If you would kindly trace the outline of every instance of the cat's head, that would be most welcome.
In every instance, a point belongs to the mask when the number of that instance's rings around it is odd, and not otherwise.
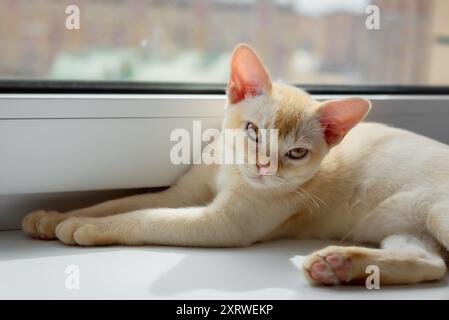
[[[262,129],[277,133],[277,148],[271,148],[268,142],[266,155],[270,157],[271,163],[258,157],[255,162],[249,163],[245,155],[245,163],[238,166],[240,172],[251,186],[261,188],[271,188],[283,185],[287,187],[300,186],[312,177],[318,170],[322,161],[332,147],[340,143],[349,130],[364,119],[370,108],[370,102],[362,98],[352,98],[319,102],[315,100],[307,93],[294,87],[283,84],[273,83],[267,70],[252,48],[246,45],[239,45],[234,51],[231,60],[231,73],[227,89],[227,101],[226,112],[223,129],[238,129],[249,138],[245,140],[245,150],[260,150],[260,144],[269,140],[269,135],[261,136]]]

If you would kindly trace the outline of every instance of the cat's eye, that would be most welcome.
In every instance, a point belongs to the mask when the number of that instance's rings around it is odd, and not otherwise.
[[[259,136],[258,128],[256,125],[250,122],[248,122],[245,127],[245,129],[249,138],[252,140],[257,142],[258,140],[258,134]]]
[[[304,158],[308,153],[308,149],[302,148],[295,148],[288,151],[287,156],[292,159],[296,160]]]

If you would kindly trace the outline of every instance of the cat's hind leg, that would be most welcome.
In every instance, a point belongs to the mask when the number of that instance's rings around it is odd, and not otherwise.
[[[441,202],[438,202],[432,206],[426,218],[426,228],[431,235],[449,252],[449,204],[446,200]]]
[[[303,267],[306,278],[313,284],[335,285],[357,283],[364,283],[370,274],[368,267],[373,266],[378,267],[380,284],[410,284],[441,279],[446,274],[446,265],[444,260],[440,255],[438,246],[430,239],[420,238],[409,235],[392,235],[383,240],[379,249],[360,247],[331,246],[313,253],[305,261]]]

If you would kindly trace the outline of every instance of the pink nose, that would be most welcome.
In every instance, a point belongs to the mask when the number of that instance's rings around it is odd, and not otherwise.
[[[261,164],[257,162],[256,165],[258,169],[258,172],[259,176],[268,175],[272,174],[270,166],[270,162],[269,162],[266,164]]]

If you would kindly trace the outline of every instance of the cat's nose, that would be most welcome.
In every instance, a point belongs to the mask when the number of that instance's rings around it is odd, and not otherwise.
[[[274,174],[270,171],[272,171],[270,167],[270,162],[266,163],[267,164],[262,164],[258,162],[256,162],[257,170],[258,168],[258,173],[260,176],[265,175],[269,175]]]
[[[268,161],[269,162],[265,164],[261,164],[258,160],[256,163],[256,166],[259,168],[266,168],[270,166],[270,162]]]

